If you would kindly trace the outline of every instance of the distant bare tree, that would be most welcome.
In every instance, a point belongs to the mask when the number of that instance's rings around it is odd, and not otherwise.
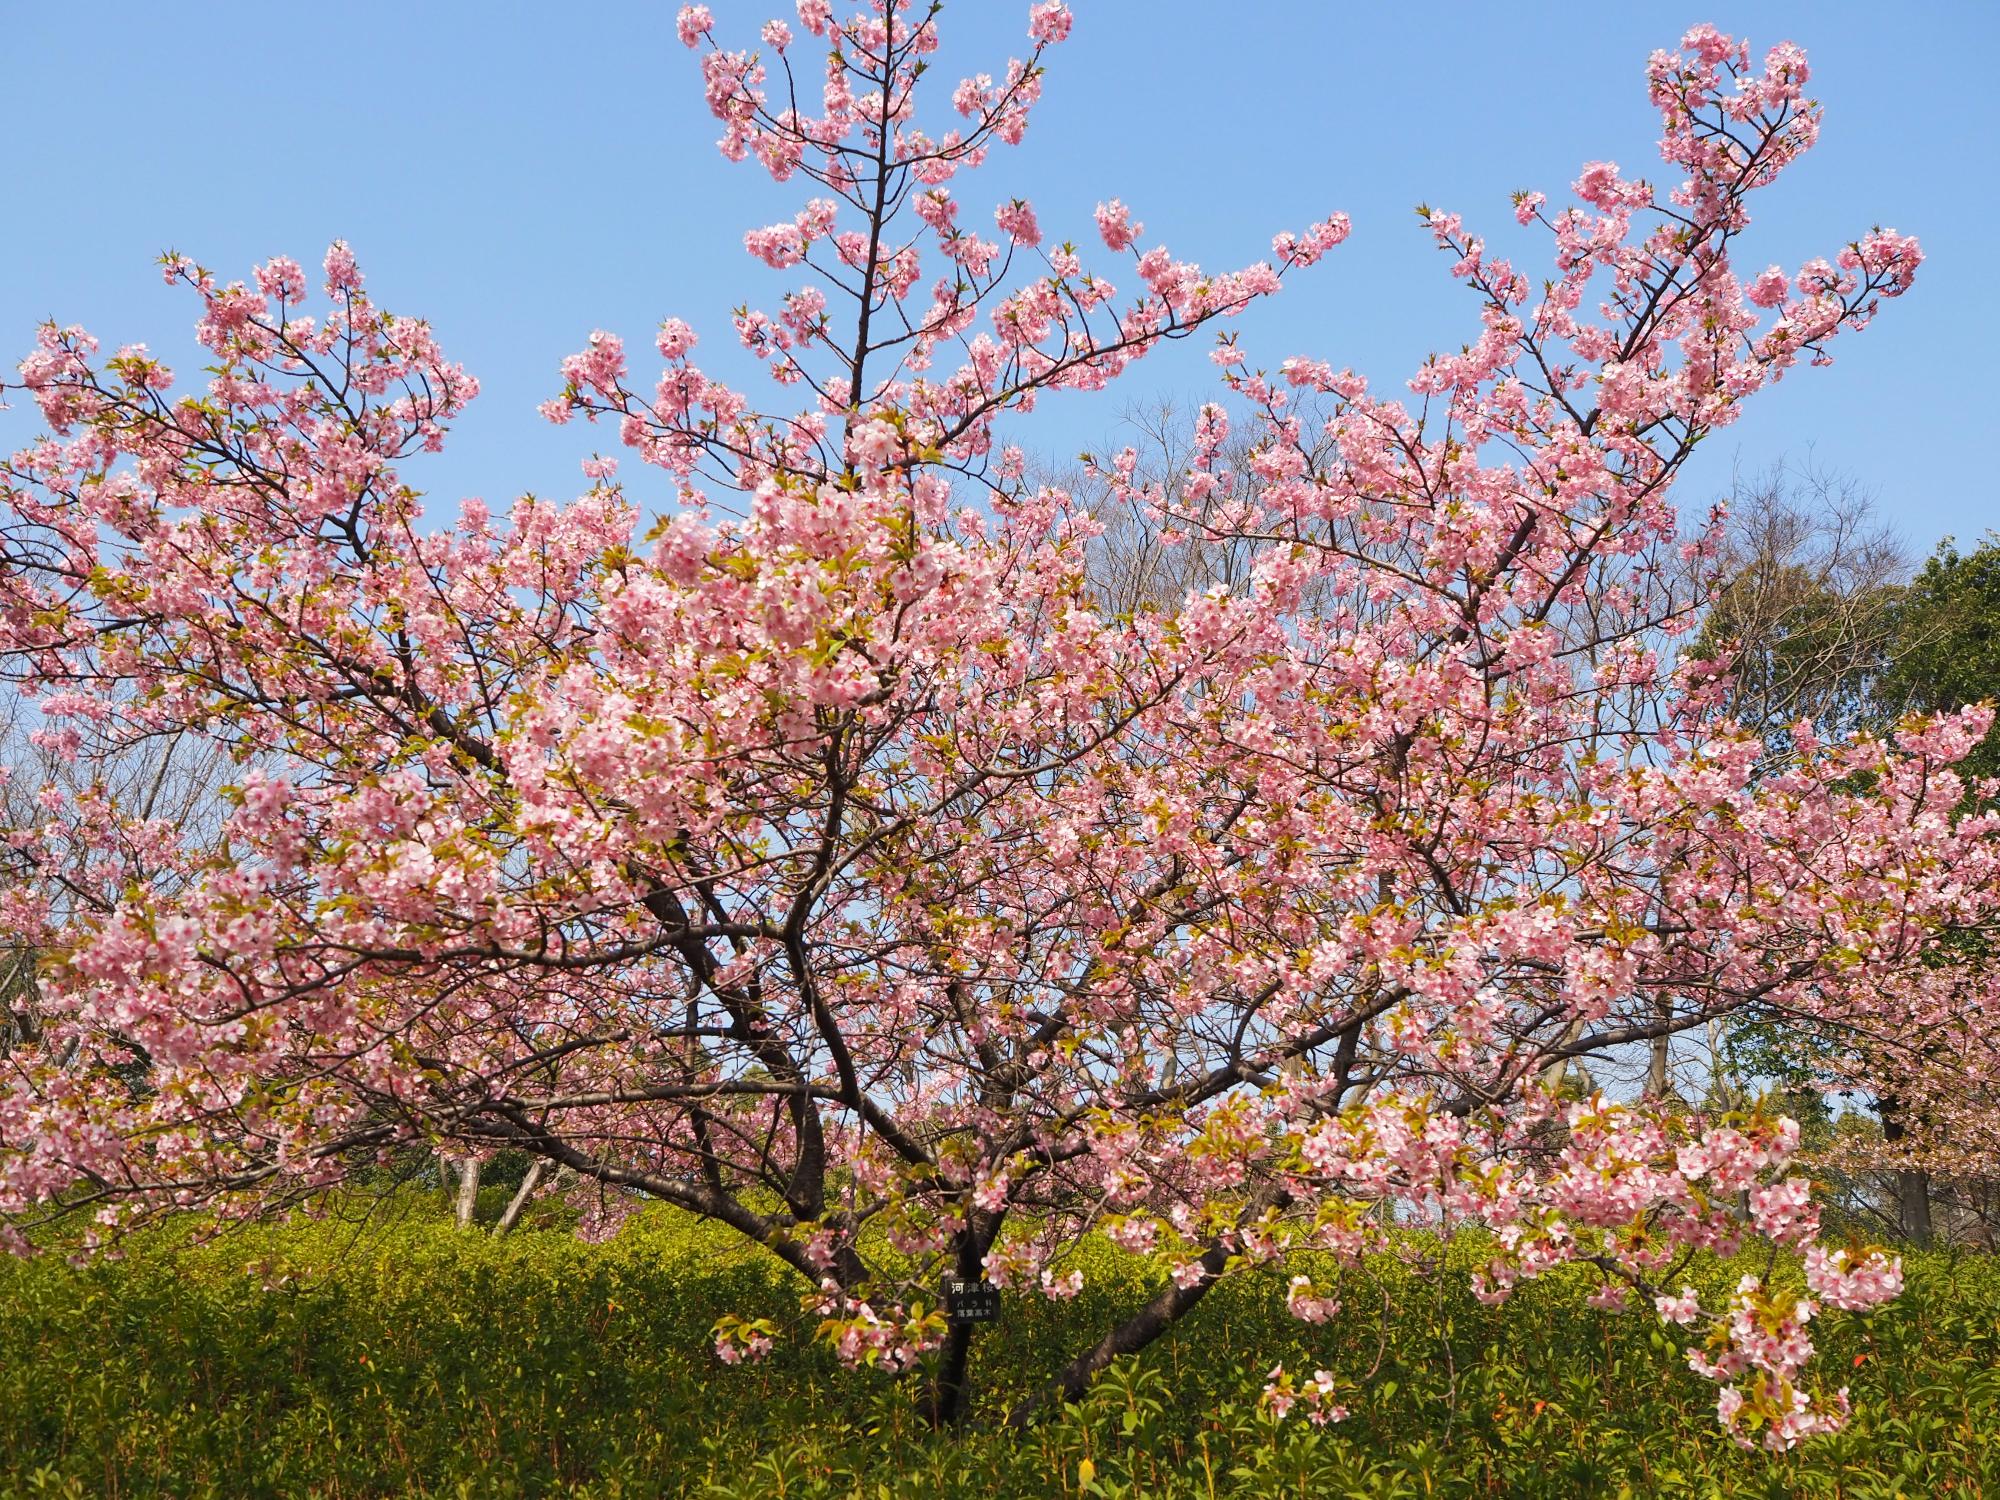
[[[1878,720],[1880,705],[1872,690],[1898,649],[1896,604],[1912,560],[1892,530],[1875,516],[1870,496],[1854,479],[1812,466],[1781,462],[1734,485],[1723,552],[1714,562],[1720,583],[1694,645],[1695,654],[1706,656],[1734,647],[1733,695],[1736,715],[1781,753],[1791,724],[1810,719],[1822,735],[1850,732]]]
[[[1255,501],[1262,483],[1253,465],[1259,442],[1239,434],[1222,445],[1228,487],[1190,489],[1199,412],[1169,398],[1128,409],[1105,452],[1085,454],[1067,463],[1044,463],[1040,476],[1044,483],[1064,489],[1083,503],[1104,530],[1092,543],[1091,578],[1104,608],[1118,614],[1178,603],[1186,594],[1220,586],[1233,592],[1247,584],[1254,555],[1254,543],[1240,535],[1217,541],[1202,524],[1229,507]],[[1154,497],[1155,508],[1176,518],[1170,524],[1114,496],[1106,475],[1120,463],[1119,451],[1128,449],[1135,483]]]

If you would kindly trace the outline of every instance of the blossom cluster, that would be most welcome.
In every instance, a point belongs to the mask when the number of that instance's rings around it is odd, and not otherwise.
[[[1344,1420],[1350,1413],[1348,1407],[1332,1399],[1338,1387],[1335,1377],[1324,1369],[1316,1371],[1312,1377],[1301,1380],[1288,1373],[1280,1363],[1269,1372],[1260,1399],[1260,1406],[1276,1421],[1282,1421],[1297,1408],[1301,1408],[1308,1421],[1315,1426],[1322,1427]]]

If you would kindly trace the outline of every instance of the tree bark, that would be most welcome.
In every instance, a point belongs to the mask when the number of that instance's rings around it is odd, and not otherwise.
[[[1019,1428],[1025,1425],[1050,1402],[1065,1403],[1080,1398],[1097,1374],[1119,1357],[1137,1352],[1151,1343],[1195,1306],[1219,1280],[1230,1253],[1219,1244],[1211,1246],[1199,1260],[1202,1278],[1185,1287],[1172,1282],[1140,1310],[1067,1365],[1045,1391],[1018,1404],[1009,1415],[1009,1425]]]
[[[946,1340],[925,1404],[925,1415],[934,1428],[954,1426],[963,1421],[969,1402],[968,1357],[976,1326],[967,1322],[950,1323]],[[956,1274],[963,1280],[978,1281],[984,1277],[986,1256],[1003,1225],[1004,1213],[974,1212],[958,1237],[956,1252]]]
[[[495,1235],[505,1235],[514,1228],[526,1204],[540,1181],[546,1165],[544,1161],[537,1159],[531,1163],[520,1184],[495,1227]]]
[[[933,1429],[957,1426],[964,1418],[969,1399],[968,1369],[970,1348],[976,1325],[968,1322],[952,1322],[950,1326],[926,1404],[925,1415]]]
[[[1664,1099],[1668,1091],[1671,1033],[1664,1032],[1651,1040],[1645,1097],[1652,1099]],[[1670,1024],[1672,1020],[1671,1003],[1663,997],[1657,1005],[1658,1017],[1662,1024]]]
[[[457,1164],[459,1178],[454,1207],[455,1225],[462,1230],[473,1228],[481,1170],[480,1159],[475,1156],[467,1156]]]
[[[1933,1233],[1928,1174],[1914,1167],[1900,1166],[1895,1169],[1896,1194],[1899,1226],[1904,1237],[1919,1248],[1929,1248],[1933,1239]],[[1901,1102],[1892,1096],[1884,1095],[1879,1102],[1885,1144],[1893,1145],[1908,1138]]]
[[[1904,1234],[1918,1248],[1929,1248],[1934,1239],[1928,1173],[1913,1169],[1900,1169],[1897,1174],[1899,1207]]]
[[[1544,1068],[1542,1076],[1542,1087],[1553,1092],[1559,1092],[1565,1081],[1571,1060],[1568,1055],[1558,1057]],[[1563,1032],[1560,1047],[1566,1049],[1575,1045],[1583,1034],[1585,1023],[1579,1018],[1570,1022]]]

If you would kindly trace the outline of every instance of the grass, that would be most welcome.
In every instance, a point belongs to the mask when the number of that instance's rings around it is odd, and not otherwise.
[[[1014,1297],[974,1351],[979,1400],[964,1432],[936,1435],[914,1417],[906,1392],[880,1376],[842,1372],[800,1326],[765,1366],[725,1370],[709,1353],[708,1329],[726,1311],[797,1321],[798,1287],[688,1219],[655,1210],[600,1246],[548,1229],[497,1240],[417,1216],[364,1229],[331,1222],[248,1228],[200,1249],[157,1236],[121,1259],[74,1268],[54,1257],[0,1264],[0,1496],[416,1496],[1011,1497],[1544,1496],[2000,1496],[2000,1265],[1987,1257],[1909,1256],[1909,1291],[1881,1314],[1819,1325],[1822,1373],[1850,1387],[1858,1412],[1848,1431],[1783,1458],[1739,1453],[1714,1426],[1714,1387],[1685,1369],[1678,1348],[1650,1318],[1587,1309],[1583,1279],[1558,1275],[1489,1310],[1471,1298],[1459,1269],[1429,1276],[1386,1256],[1343,1280],[1344,1315],[1316,1329],[1286,1316],[1279,1284],[1263,1276],[1223,1285],[1174,1335],[1108,1374],[1088,1401],[1019,1434],[998,1424],[1002,1410],[1139,1293],[1130,1267],[1106,1247],[1074,1303]],[[1265,1370],[1281,1358],[1293,1370],[1331,1369],[1347,1385],[1351,1419],[1325,1432],[1268,1422],[1256,1408]],[[1738,1273],[1717,1263],[1702,1273],[1720,1282]]]

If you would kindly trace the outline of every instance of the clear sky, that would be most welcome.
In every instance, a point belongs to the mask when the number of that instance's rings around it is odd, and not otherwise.
[[[1753,267],[1827,253],[1876,222],[1921,235],[1929,257],[1915,288],[1861,337],[1841,340],[1833,369],[1797,371],[1701,453],[1680,498],[1703,503],[1745,469],[1787,454],[1852,474],[1915,548],[2000,524],[2000,492],[1984,465],[1996,435],[1992,353],[2000,337],[1999,6],[1984,0],[1886,6],[1857,3],[1356,4],[1340,0],[1074,0],[1075,36],[1058,50],[1026,144],[959,186],[970,210],[1026,193],[1052,237],[1087,239],[1096,201],[1121,196],[1174,253],[1222,268],[1267,255],[1270,233],[1343,209],[1354,219],[1352,240],[1240,326],[1255,364],[1302,353],[1358,368],[1387,390],[1435,347],[1456,348],[1476,331],[1475,304],[1426,243],[1411,209],[1419,200],[1458,211],[1506,253],[1526,258],[1507,204],[1517,186],[1562,196],[1583,161],[1606,157],[1650,176],[1657,119],[1644,99],[1644,58],[1698,19],[1747,35],[1757,49],[1787,38],[1807,47],[1828,119],[1821,146],[1770,192],[1740,258]],[[742,230],[791,215],[802,195],[718,156],[694,61],[672,38],[674,3],[529,4],[346,0],[341,5],[0,1],[0,92],[11,216],[0,244],[0,345],[11,364],[46,315],[87,325],[109,345],[138,340],[192,370],[191,302],[161,285],[152,258],[171,246],[232,279],[275,252],[315,265],[331,237],[353,243],[380,303],[425,317],[485,386],[444,456],[409,476],[452,511],[459,496],[565,495],[582,486],[576,462],[611,433],[546,427],[533,407],[558,388],[557,362],[598,326],[620,331],[641,350],[662,315],[682,315],[703,332],[706,369],[737,371],[727,314],[740,301],[770,306],[784,280],[744,255]],[[1161,395],[1202,400],[1214,387],[1199,349],[1144,362],[1110,392],[1049,403],[1033,424],[1036,445],[1066,453],[1102,442],[1125,407]],[[956,0],[946,8],[945,83],[1023,50],[1026,0]],[[744,44],[790,1],[710,0],[723,34]],[[0,439],[19,440],[27,412],[0,413]]]

